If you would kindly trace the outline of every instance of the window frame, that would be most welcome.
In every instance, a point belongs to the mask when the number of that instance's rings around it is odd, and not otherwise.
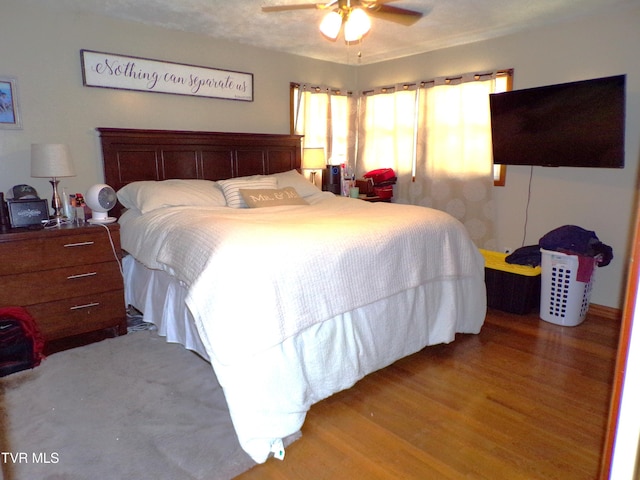
[[[494,182],[494,186],[506,186],[506,181],[507,165],[499,165],[493,164],[494,168],[494,174],[493,172]],[[497,72],[500,75],[507,75],[507,80],[506,91],[511,91],[513,88],[513,82],[514,70],[512,67],[511,69],[501,70]]]

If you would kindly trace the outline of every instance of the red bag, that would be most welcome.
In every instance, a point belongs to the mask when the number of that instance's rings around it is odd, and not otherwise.
[[[36,322],[23,307],[6,307],[0,309],[0,377],[23,370],[33,368],[39,365],[43,358],[44,340],[38,329]]]
[[[394,170],[390,168],[383,168],[379,169],[373,170],[364,174],[364,178],[371,178],[374,184],[375,185],[383,183],[388,181],[392,181],[396,179],[396,176]]]
[[[382,199],[388,199],[393,197],[393,187],[391,186],[386,186],[378,187],[374,186],[373,189],[374,195]]]

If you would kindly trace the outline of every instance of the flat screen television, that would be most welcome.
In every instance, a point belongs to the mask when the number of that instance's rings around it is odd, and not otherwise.
[[[615,76],[499,93],[490,95],[491,128],[493,148],[493,160],[495,164],[567,167],[624,168],[625,97],[626,75]]]

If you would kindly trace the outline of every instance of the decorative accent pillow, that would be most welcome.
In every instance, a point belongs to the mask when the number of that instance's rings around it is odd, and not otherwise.
[[[288,187],[293,187],[300,196],[304,198],[322,191],[313,184],[299,172],[296,169],[285,172],[271,175],[277,179],[279,188]]]
[[[240,189],[240,193],[249,208],[256,208],[277,206],[286,205],[308,205],[308,202],[299,196],[296,190],[292,187],[286,187],[282,189]]]
[[[160,181],[141,181],[133,182],[120,189],[117,193],[118,200],[126,208],[134,208],[144,213],[160,208],[174,206],[196,206],[213,207],[226,205],[225,198],[221,190],[213,181],[197,179],[172,179]]]
[[[218,181],[217,183],[221,188],[225,198],[227,206],[234,208],[247,208],[248,206],[240,193],[240,189],[273,189],[277,188],[277,181],[275,177],[269,176],[253,176],[251,177],[241,177]]]

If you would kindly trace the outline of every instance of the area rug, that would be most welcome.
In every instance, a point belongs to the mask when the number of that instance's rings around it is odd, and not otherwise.
[[[229,415],[224,396],[210,365],[195,354],[176,344],[169,344],[155,332],[143,329],[127,335],[51,355],[39,367],[0,378],[0,464],[3,480],[65,480],[106,478],[115,479],[189,480],[193,479],[228,480],[256,464],[239,446]]]

